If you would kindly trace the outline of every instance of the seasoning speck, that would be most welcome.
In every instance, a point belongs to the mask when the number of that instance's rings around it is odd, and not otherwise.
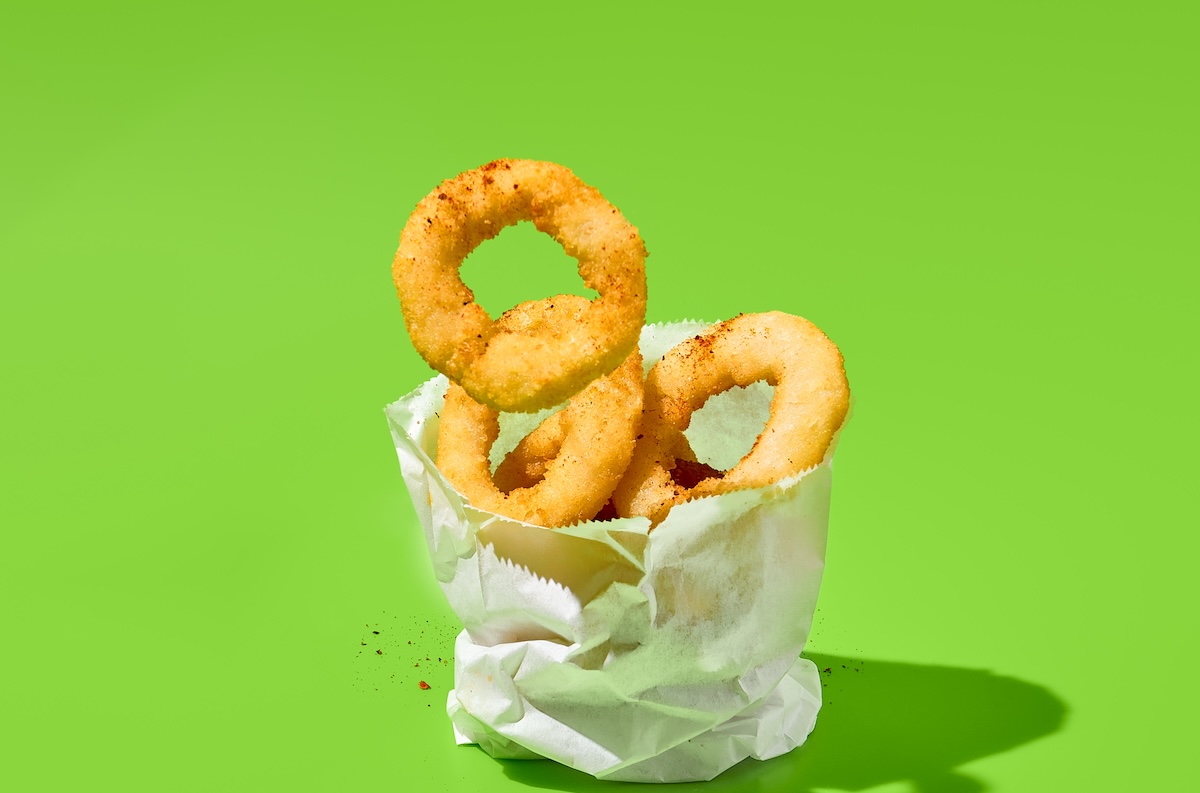
[[[419,685],[420,689],[424,690],[428,690],[432,687],[425,681],[421,680],[418,685]]]

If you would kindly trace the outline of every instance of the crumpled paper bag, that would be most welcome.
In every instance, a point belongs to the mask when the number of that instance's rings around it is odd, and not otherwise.
[[[499,758],[548,758],[603,779],[651,782],[707,781],[745,758],[769,759],[801,745],[813,728],[821,702],[820,674],[810,661],[798,657],[808,637],[823,570],[830,494],[832,447],[823,464],[769,486],[679,504],[650,535],[647,518],[589,522],[551,531],[476,509],[454,490],[434,465],[440,409],[448,381],[438,376],[386,409],[404,477],[427,540],[435,574],[464,628],[455,646],[455,685],[446,704],[458,743],[475,743]],[[758,433],[769,410],[770,388],[749,388],[714,397],[687,432],[698,457],[728,469],[746,450],[730,448],[729,437]],[[645,327],[641,343],[647,369],[670,347],[708,325],[685,322]],[[494,463],[543,417],[503,417]]]

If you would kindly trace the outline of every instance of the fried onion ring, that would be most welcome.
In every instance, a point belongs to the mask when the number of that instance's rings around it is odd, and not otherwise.
[[[543,438],[545,445],[537,456],[542,467],[533,475],[514,469],[508,480],[510,491],[505,493],[490,473],[489,452],[499,433],[499,411],[473,401],[463,388],[450,384],[441,416],[436,463],[445,477],[476,507],[540,526],[558,527],[593,518],[607,502],[630,461],[640,425],[643,393],[641,354],[635,349],[614,372],[589,384],[530,435]],[[524,326],[536,328],[557,315],[564,306],[571,311],[586,311],[587,299],[578,296],[564,295],[520,305],[497,320],[501,330]],[[550,460],[545,454],[549,449],[555,452]]]
[[[646,303],[645,248],[636,228],[594,188],[584,183],[565,167],[551,163],[522,160],[498,160],[444,182],[419,203],[404,228],[393,264],[393,277],[413,346],[432,367],[448,376],[477,401],[499,411],[532,412],[561,403],[596,378],[615,370],[636,346],[644,320]],[[520,328],[505,330],[494,323],[462,280],[458,270],[472,249],[518,221],[532,221],[538,230],[550,235],[576,260],[583,283],[599,295],[574,317],[563,306],[550,310],[532,333]]]
[[[644,515],[658,525],[674,505],[693,498],[766,485],[819,464],[847,414],[850,394],[841,355],[836,346],[813,324],[802,318],[778,312],[759,314],[741,314],[673,347],[647,374],[642,434],[627,473],[612,496],[619,516]],[[687,460],[690,449],[683,434],[693,415],[710,397],[736,386],[744,387],[763,379],[775,388],[768,421],[749,453],[721,477],[707,476],[688,488],[671,476],[679,460]]]

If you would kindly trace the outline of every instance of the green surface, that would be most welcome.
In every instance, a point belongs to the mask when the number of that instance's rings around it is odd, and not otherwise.
[[[502,10],[497,4],[357,7],[124,4],[9,8],[0,13],[0,257],[3,659],[1,788],[17,790],[419,790],[600,789],[600,784],[547,763],[502,763],[453,744],[444,708],[455,623],[433,581],[381,410],[430,374],[407,340],[388,272],[400,229],[415,203],[442,179],[502,155],[558,160],[598,187],[639,227],[649,247],[650,321],[779,309],[813,319],[843,348],[857,406],[838,453],[827,573],[809,653],[827,668],[826,706],[808,746],[780,760],[739,765],[708,790],[965,791],[1186,790],[1191,784],[1195,577],[1194,489],[1197,208],[1196,13],[1190,4],[906,4],[689,10],[667,4]],[[491,309],[582,285],[555,245],[519,227],[481,249],[463,271]]]

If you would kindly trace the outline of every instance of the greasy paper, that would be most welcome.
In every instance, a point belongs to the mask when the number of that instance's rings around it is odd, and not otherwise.
[[[386,409],[401,467],[428,544],[435,575],[464,627],[455,647],[455,686],[446,707],[459,743],[476,743],[497,758],[550,758],[600,778],[653,782],[706,780],[747,757],[767,760],[802,744],[814,725],[820,705],[820,680],[814,664],[798,657],[808,637],[823,569],[830,493],[832,448],[822,464],[770,486],[699,499],[676,506],[651,535],[645,517],[587,523],[551,531],[470,507],[435,467],[438,415],[448,381],[438,376]],[[729,445],[729,437],[757,434],[768,412],[770,389],[749,388],[705,408],[687,434],[699,458],[726,469],[746,450]],[[707,326],[693,322],[644,328],[641,347],[648,367],[677,342]],[[503,424],[497,449],[511,448],[536,420],[523,417]]]

